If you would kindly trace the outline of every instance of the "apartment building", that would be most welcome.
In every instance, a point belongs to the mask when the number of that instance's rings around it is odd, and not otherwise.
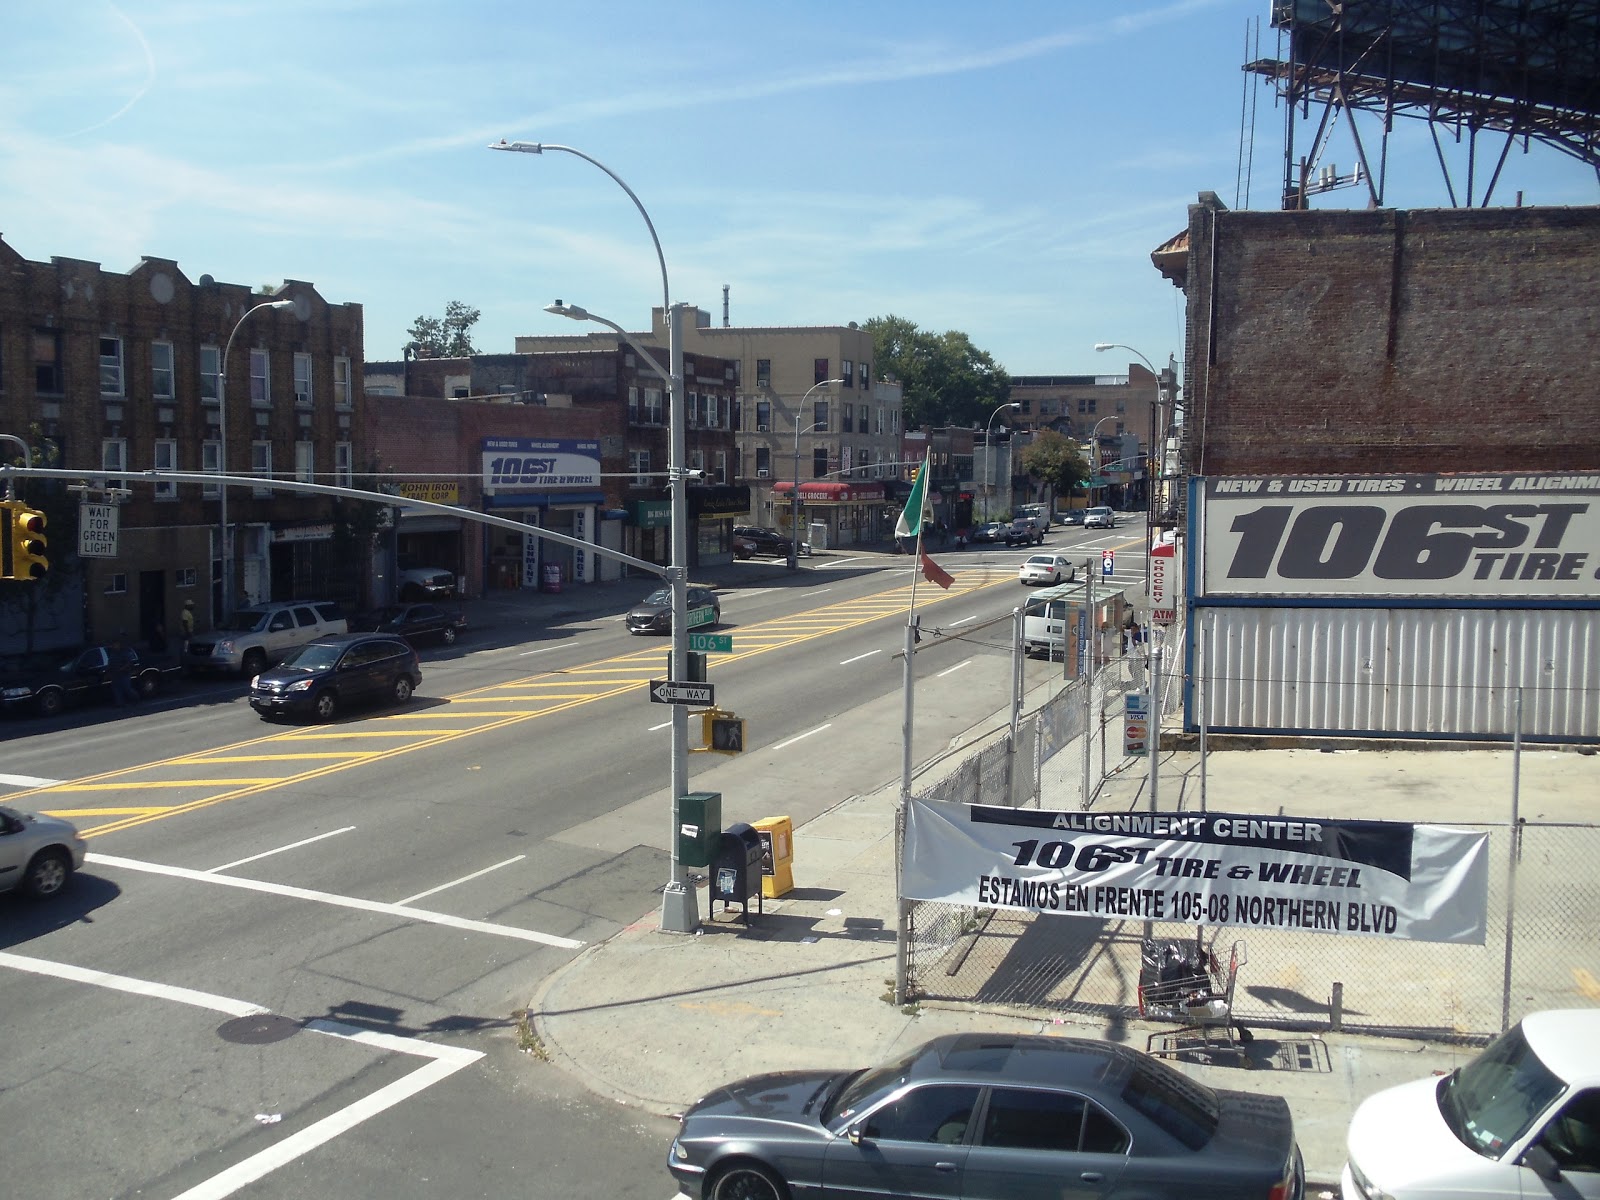
[[[138,472],[157,468],[322,483],[349,482],[354,464],[353,430],[361,395],[363,315],[359,304],[328,304],[310,283],[291,280],[268,292],[203,276],[193,282],[173,260],[147,257],[125,274],[70,257],[30,262],[0,238],[0,430],[28,441],[37,465],[129,472],[89,491],[34,481],[18,492],[49,514],[50,576],[37,584],[0,584],[0,648],[43,647],[122,636],[135,643],[176,628],[185,600],[194,600],[200,629],[216,621],[222,604],[223,536],[230,535],[233,602],[299,598],[358,599],[361,583],[349,546],[361,533],[326,497],[241,485],[227,491],[225,532],[218,485],[141,481]],[[118,528],[113,556],[78,557],[80,503],[113,504]],[[260,309],[269,301],[292,301],[288,306]]]
[[[1130,362],[1126,374],[1042,376],[1013,376],[1009,397],[1022,407],[1007,417],[1012,428],[1031,431],[1053,429],[1084,445],[1102,466],[1083,502],[1110,503],[1119,507],[1143,503],[1147,494],[1147,458],[1158,413],[1159,386],[1157,377],[1139,362]]]
[[[748,521],[790,532],[794,487],[799,481],[803,534],[835,546],[890,537],[907,470],[901,457],[902,409],[900,386],[876,373],[872,335],[853,322],[842,326],[731,326],[725,310],[722,326],[715,326],[707,312],[694,308],[685,328],[684,353],[713,355],[733,364],[737,395],[733,429],[737,446],[732,477],[749,487]],[[621,339],[611,333],[516,338],[519,353],[617,345]],[[655,308],[650,331],[632,334],[636,341],[666,351],[667,329],[662,309]]]

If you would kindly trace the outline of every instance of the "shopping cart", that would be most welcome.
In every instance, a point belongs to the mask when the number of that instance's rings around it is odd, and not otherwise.
[[[1143,1019],[1176,1021],[1182,1026],[1177,1031],[1158,1031],[1148,1036],[1147,1051],[1155,1056],[1175,1057],[1187,1053],[1203,1057],[1222,1052],[1237,1057],[1239,1066],[1249,1066],[1244,1046],[1252,1040],[1250,1033],[1233,1019],[1233,1004],[1239,969],[1249,960],[1244,940],[1232,942],[1225,968],[1212,949],[1199,935],[1193,940],[1146,939],[1142,944],[1138,1010]]]

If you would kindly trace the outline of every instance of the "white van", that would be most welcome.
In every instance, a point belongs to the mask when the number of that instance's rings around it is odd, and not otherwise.
[[[1069,660],[1067,666],[1069,673],[1076,673],[1077,647],[1068,640],[1078,636],[1084,612],[1084,582],[1077,582],[1042,589],[1028,598],[1024,607],[1023,634],[1024,653],[1058,660],[1065,650]],[[1127,600],[1123,589],[1095,586],[1092,600],[1094,625],[1099,629],[1114,633],[1120,629]],[[1117,653],[1117,646],[1105,641],[1098,652],[1102,661]]]

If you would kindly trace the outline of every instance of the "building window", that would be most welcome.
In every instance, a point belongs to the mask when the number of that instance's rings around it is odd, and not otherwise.
[[[35,388],[38,393],[49,394],[62,394],[64,390],[61,332],[53,330],[35,330],[33,336],[33,353],[35,368]]]
[[[854,410],[852,405],[846,403],[841,405],[841,432],[846,433],[854,433]]]
[[[309,353],[295,352],[293,358],[295,404],[300,407],[313,407],[312,374],[312,358]]]
[[[156,341],[151,343],[151,387],[152,397],[157,400],[169,400],[175,397],[174,349],[171,342]]]
[[[818,399],[813,406],[813,413],[812,432],[823,433],[829,432],[829,401]]]
[[[102,446],[102,469],[109,472],[119,472],[127,469],[127,444],[124,438],[103,439]],[[107,477],[104,486],[109,489],[120,489],[126,486],[125,481],[120,478]]]
[[[202,443],[201,466],[202,472],[210,474],[221,474],[221,443],[217,440],[207,440]],[[219,497],[219,484],[202,484],[202,497],[206,499],[215,499]]]
[[[758,432],[766,432],[771,430],[771,402],[762,399],[756,403],[756,427]]]
[[[99,362],[100,394],[107,396],[124,396],[123,373],[123,343],[120,337],[102,335],[99,339]]]
[[[771,384],[771,364],[770,359],[758,359],[756,369],[756,387],[761,388],[769,388]]]
[[[813,478],[821,479],[828,474],[828,451],[826,446],[818,446],[813,448]]]
[[[109,595],[117,595],[126,594],[128,590],[127,582],[128,578],[126,573],[113,573],[104,592]]]
[[[634,474],[633,484],[641,486],[647,485],[650,481],[648,477],[650,469],[650,450],[629,450],[629,468]]]
[[[264,479],[270,479],[272,472],[272,442],[264,440],[256,440],[251,442],[251,474]],[[272,493],[272,488],[263,486],[252,487],[252,495],[258,497],[269,497]]]
[[[651,388],[647,387],[644,391],[644,424],[662,425],[662,391],[658,388]]]
[[[180,589],[189,589],[197,586],[197,573],[194,567],[176,569],[174,573],[175,579],[175,586]]]
[[[853,361],[845,358],[842,362],[840,376],[844,387],[854,387],[854,368]]]
[[[352,444],[348,442],[336,442],[334,449],[335,485],[346,487],[352,486],[353,480],[353,457]]]
[[[869,406],[862,403],[859,407],[859,430],[863,435],[869,432]]]
[[[269,353],[264,349],[253,348],[249,350],[250,397],[252,405],[270,405],[270,374]]]
[[[334,405],[336,409],[350,409],[353,405],[351,359],[337,356],[334,360]]]
[[[639,423],[639,388],[635,385],[628,388],[627,403],[627,420],[631,423]]]
[[[864,389],[868,389],[870,385],[869,379],[870,371],[869,363],[863,362],[860,364],[859,383],[860,388]]]
[[[174,439],[157,439],[153,446],[154,451],[153,468],[159,471],[177,470],[177,452],[178,442]],[[177,499],[177,484],[169,480],[157,480],[154,485],[153,496],[156,501],[172,501]]]
[[[315,482],[314,461],[314,447],[312,441],[297,441],[294,446],[295,460],[295,478],[297,482],[310,483]]]
[[[216,404],[218,400],[220,381],[220,348],[216,346],[204,345],[200,348],[200,394],[202,403]]]
[[[814,363],[814,384],[821,384],[826,382],[830,379],[829,370],[830,358],[815,358]]]
[[[727,454],[725,450],[717,450],[715,454],[716,467],[715,472],[717,480],[721,485],[729,483],[727,463]]]
[[[875,433],[881,435],[884,431],[884,409],[881,405],[877,407]]]
[[[768,477],[771,473],[771,448],[767,446],[757,446],[755,453],[756,472],[758,477]]]

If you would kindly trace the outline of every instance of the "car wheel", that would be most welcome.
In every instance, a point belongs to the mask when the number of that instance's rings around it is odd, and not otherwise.
[[[411,699],[413,688],[411,678],[403,675],[396,680],[392,690],[392,700],[397,705],[404,705]]]
[[[250,678],[265,670],[268,665],[267,657],[261,649],[251,649],[245,653],[242,659],[242,673],[245,677]]]
[[[71,876],[72,868],[70,860],[62,850],[48,849],[36,855],[27,867],[22,886],[24,891],[30,896],[41,899],[53,896],[64,888]]]
[[[788,1200],[787,1188],[769,1169],[755,1162],[737,1162],[720,1170],[711,1181],[704,1194],[707,1200]]]
[[[142,674],[135,680],[135,689],[140,698],[149,698],[157,691],[159,674],[153,670]]]
[[[331,688],[327,688],[317,695],[313,703],[313,711],[317,720],[325,722],[330,720],[335,716],[338,706],[337,696]]]
[[[443,644],[449,646],[455,643],[457,637],[457,633],[454,627],[446,626],[442,631],[441,636]]]
[[[35,708],[41,716],[50,717],[57,715],[63,710],[65,700],[64,694],[59,688],[46,688],[35,696]]]

